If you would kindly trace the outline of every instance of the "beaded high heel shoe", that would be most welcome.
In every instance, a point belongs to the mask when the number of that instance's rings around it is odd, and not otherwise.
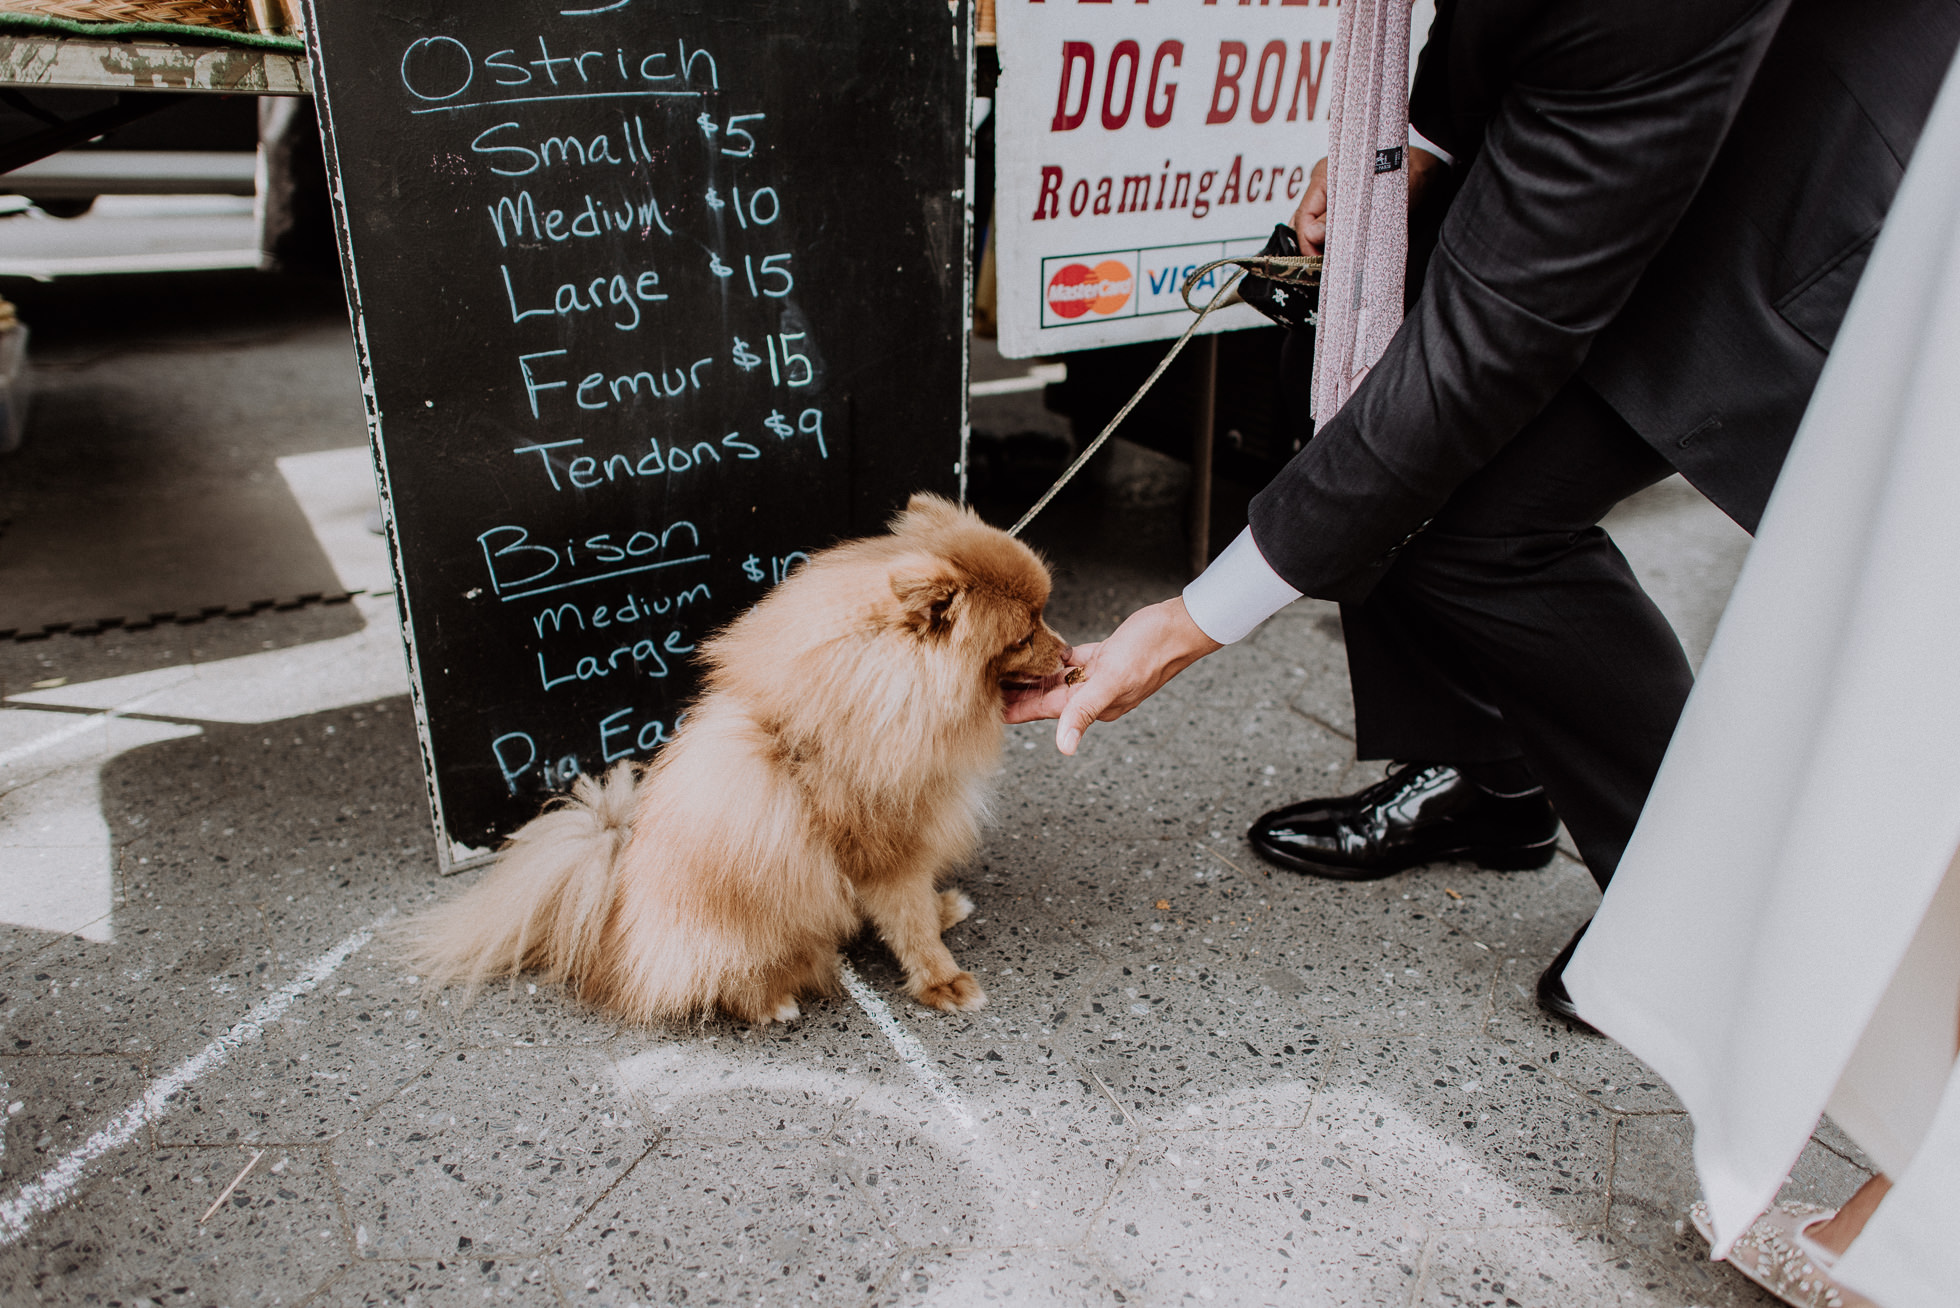
[[[1803,1234],[1809,1228],[1832,1217],[1836,1211],[1797,1201],[1782,1201],[1763,1213],[1731,1247],[1727,1259],[1739,1272],[1793,1308],[1878,1308],[1867,1298],[1838,1284],[1829,1273],[1836,1256]],[[1713,1247],[1714,1233],[1706,1203],[1695,1202],[1688,1213],[1693,1226]]]

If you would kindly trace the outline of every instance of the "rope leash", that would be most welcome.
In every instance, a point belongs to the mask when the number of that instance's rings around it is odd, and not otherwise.
[[[1179,291],[1187,308],[1197,315],[1149,376],[1088,446],[1079,454],[1029,510],[1008,531],[1008,536],[1017,537],[1099,450],[1155,384],[1211,313],[1232,303],[1238,284],[1249,272],[1287,285],[1304,286],[1318,282],[1323,262],[1321,256],[1244,255],[1212,261],[1193,271],[1184,281]],[[1192,293],[1199,283],[1214,270],[1229,265],[1238,269],[1202,309],[1191,300]]]

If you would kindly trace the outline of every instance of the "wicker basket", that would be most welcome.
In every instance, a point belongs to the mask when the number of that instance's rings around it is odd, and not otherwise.
[[[28,14],[81,22],[114,23],[155,23],[217,28],[243,32],[279,33],[297,30],[290,13],[297,7],[279,0],[0,0],[0,12]]]

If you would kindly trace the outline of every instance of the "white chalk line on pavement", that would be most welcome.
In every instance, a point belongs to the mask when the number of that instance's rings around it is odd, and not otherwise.
[[[111,720],[138,709],[162,695],[165,690],[158,690],[100,712],[77,718],[72,722],[41,736],[0,752],[0,767],[9,766],[18,761],[77,737],[91,730],[106,726]]]
[[[14,1197],[0,1204],[0,1248],[17,1242],[26,1235],[33,1219],[63,1203],[73,1192],[86,1168],[93,1162],[132,1140],[147,1121],[161,1117],[168,1109],[168,1100],[213,1068],[224,1063],[234,1049],[261,1035],[265,1025],[278,1019],[298,998],[314,989],[368,943],[390,914],[355,932],[314,960],[304,972],[255,1006],[240,1022],[162,1077],[152,1082],[117,1118],[27,1184]]]
[[[972,1131],[976,1121],[918,1040],[902,1026],[883,1000],[855,971],[848,961],[840,962],[840,975],[849,994],[879,1028],[895,1051],[924,1089],[936,1099],[962,1129]]]

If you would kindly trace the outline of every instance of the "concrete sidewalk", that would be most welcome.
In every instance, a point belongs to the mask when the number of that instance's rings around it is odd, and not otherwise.
[[[1443,867],[1350,887],[1268,871],[1240,835],[1264,808],[1372,781],[1380,766],[1356,763],[1338,619],[1330,606],[1302,602],[1063,759],[1042,726],[1010,729],[994,826],[960,882],[978,909],[947,941],[992,997],[983,1012],[950,1018],[909,1004],[884,949],[864,940],[848,952],[860,986],[782,1029],[618,1030],[552,988],[519,982],[464,1006],[404,970],[384,924],[461,887],[436,876],[411,718],[385,665],[322,702],[261,703],[227,687],[271,684],[311,647],[361,638],[389,601],[0,645],[0,695],[45,692],[0,714],[0,1112],[0,1302],[77,1305],[842,1304],[1730,1305],[1770,1303],[1682,1231],[1695,1190],[1686,1119],[1664,1085],[1618,1047],[1539,1016],[1531,980],[1596,902],[1590,878],[1569,858],[1529,874]],[[1167,465],[1125,448],[1095,494],[1057,509],[1036,535],[1059,566],[1054,625],[1081,640],[1181,585],[1177,477]],[[236,437],[254,474],[362,440],[346,326],[314,313],[260,345],[187,353],[165,338],[118,348],[172,354],[189,396],[276,348],[289,375],[309,377],[312,427]],[[1676,482],[1622,510],[1622,541],[1699,655],[1740,557],[1741,536]],[[200,696],[94,717],[47,700],[89,701],[75,686],[195,665]],[[51,333],[43,417],[104,420],[84,335]],[[1836,1203],[1867,1175],[1855,1148],[1827,1126],[1801,1161],[1794,1192]],[[342,575],[363,566],[324,508],[303,504]],[[87,441],[95,429],[78,419],[28,439]]]

